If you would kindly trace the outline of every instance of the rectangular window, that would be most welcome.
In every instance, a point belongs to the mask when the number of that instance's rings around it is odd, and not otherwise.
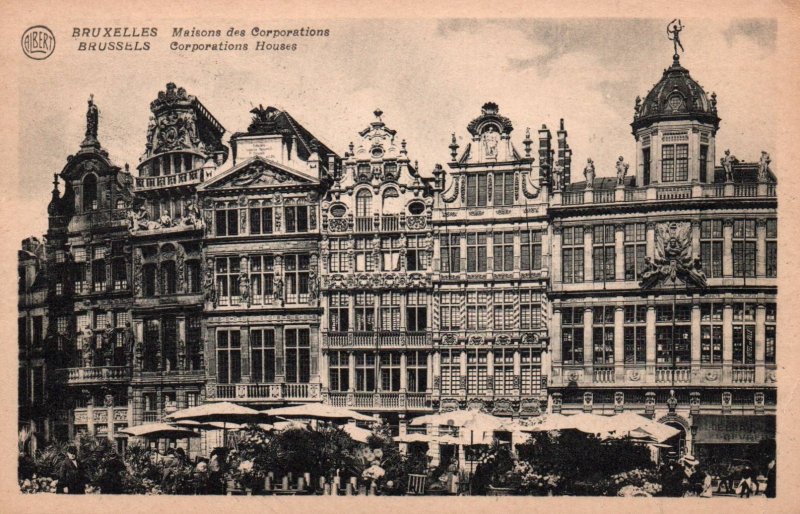
[[[381,293],[379,306],[380,318],[380,330],[386,332],[396,332],[400,330],[400,292],[394,291]]]
[[[542,269],[542,232],[538,230],[524,231],[520,234],[521,244],[521,257],[520,266],[522,271],[534,271]]]
[[[700,234],[700,257],[703,270],[707,277],[712,278],[717,278],[722,277],[723,247],[723,231],[722,220],[707,220],[701,221]]]
[[[647,307],[644,305],[626,305],[624,313],[624,362],[631,365],[644,364],[646,361],[646,319]]]
[[[772,303],[768,303],[766,306],[765,346],[765,364],[775,364],[776,348],[776,304]]]
[[[461,313],[461,305],[465,297],[460,293],[442,292],[439,296],[440,320],[440,329],[444,331],[456,331],[461,330],[463,323]]]
[[[412,291],[407,293],[406,304],[406,330],[409,332],[425,332],[427,328],[427,296],[425,292],[417,291]]]
[[[284,208],[285,222],[285,228],[287,233],[293,233],[308,232],[308,206],[287,206]]]
[[[428,267],[428,251],[425,236],[411,235],[407,237],[406,264],[406,269],[409,271],[425,271]]]
[[[251,361],[251,380],[256,383],[270,383],[275,381],[275,374],[276,354],[274,332],[272,329],[257,328],[250,331]]]
[[[516,301],[516,292],[512,291],[495,291],[493,304],[494,314],[494,331],[509,330],[513,330],[517,329],[514,318],[514,308]]]
[[[755,228],[755,220],[738,219],[734,220],[733,231],[733,244],[732,248],[733,254],[733,277],[755,277],[757,248]]]
[[[494,195],[493,202],[495,206],[510,206],[514,204],[514,172],[506,172],[504,173],[494,173]]]
[[[308,383],[310,379],[310,336],[309,329],[303,328],[286,328],[285,333],[285,379],[287,383]]]
[[[328,354],[329,384],[330,391],[347,391],[349,388],[349,352],[335,351]]]
[[[354,293],[355,304],[354,308],[355,318],[355,330],[361,332],[371,332],[375,330],[375,308],[374,293],[363,291]]]
[[[650,148],[646,148],[642,150],[643,154],[642,156],[643,168],[643,185],[649,185],[650,181],[651,173],[651,152]]]
[[[466,176],[466,204],[468,207],[481,206],[487,206],[487,173],[481,173],[479,174],[470,174]]]
[[[461,375],[460,368],[460,362],[461,354],[460,350],[442,350],[440,359],[441,377],[441,394],[458,394],[461,387],[460,379]]]
[[[252,295],[252,303],[255,305],[268,305],[272,303],[274,292],[273,288],[274,282],[274,256],[270,255],[255,255],[250,257],[250,280]]]
[[[188,316],[186,320],[186,328],[187,346],[189,369],[193,371],[204,371],[204,344],[202,336],[201,317],[196,315],[194,316]]]
[[[584,333],[583,320],[584,309],[581,307],[567,307],[562,310],[562,354],[563,364],[568,365],[578,365],[584,363],[583,351]]]
[[[614,365],[614,325],[615,307],[611,306],[599,306],[593,308],[593,363],[596,365]]]
[[[34,347],[41,347],[43,340],[43,316],[33,316],[32,321],[32,343]]]
[[[615,231],[613,225],[600,225],[593,228],[593,249],[594,281],[610,281],[615,279]]]
[[[493,271],[513,271],[514,267],[514,237],[512,232],[505,233],[493,233],[493,249],[494,253],[493,262]]]
[[[114,258],[112,261],[112,273],[113,287],[115,291],[119,291],[126,290],[128,286],[127,275],[127,265],[124,257],[119,258]]]
[[[331,292],[329,295],[328,309],[329,315],[329,331],[334,332],[347,332],[349,329],[349,293],[343,292]]]
[[[241,382],[241,346],[240,331],[237,329],[217,329],[216,333],[217,351],[217,382],[221,384],[234,384]]]
[[[644,270],[644,261],[646,254],[646,227],[644,223],[633,223],[625,225],[624,232],[624,247],[625,281],[634,281],[639,279],[640,275]]]
[[[542,327],[542,296],[540,292],[531,290],[520,290],[520,328],[523,330],[534,330]]]
[[[333,238],[328,240],[328,268],[331,273],[347,272],[349,270],[347,246],[347,240],[342,238]]]
[[[385,352],[380,354],[380,374],[381,378],[380,391],[400,391],[401,363],[401,356],[399,352]]]
[[[491,293],[482,291],[483,292],[468,292],[466,300],[466,311],[467,315],[466,326],[467,330],[484,330],[488,329],[489,312],[488,307]]]
[[[441,259],[441,271],[451,273],[449,272],[460,273],[460,244],[461,238],[460,234],[440,235]]]
[[[364,272],[369,272],[374,271],[373,254],[373,238],[358,238],[354,239],[354,245],[355,271]]]
[[[185,261],[185,280],[187,293],[199,293],[201,290],[201,265],[199,259],[189,259]]]
[[[678,304],[675,309],[670,305],[656,305],[656,363],[664,366],[679,365],[688,365],[691,360],[691,304]]]
[[[238,207],[233,203],[228,204],[217,204],[215,211],[215,231],[217,236],[233,236],[238,235],[238,229],[239,225],[238,220]]]
[[[104,259],[98,259],[92,261],[92,292],[103,292],[106,288],[106,267]]]
[[[310,258],[308,254],[299,254],[295,255],[284,255],[284,272],[286,283],[286,302],[291,304],[298,303],[307,303],[309,300],[309,268]]]
[[[584,281],[584,248],[583,227],[564,227],[562,235],[562,281],[565,283],[580,283]]]
[[[239,305],[240,295],[239,285],[240,263],[240,259],[237,255],[233,257],[222,257],[216,259],[216,276],[218,303],[220,306],[235,305]]]
[[[381,271],[400,271],[400,241],[399,237],[386,237],[381,239]]]
[[[475,349],[467,351],[467,394],[485,394],[488,389],[488,352],[484,350],[479,350]]]
[[[756,305],[751,303],[733,303],[733,339],[732,343],[733,359],[733,364],[751,365],[755,363],[755,313]]]
[[[176,293],[177,282],[176,265],[175,261],[169,260],[161,263],[161,280],[160,282],[162,295],[170,295]]]
[[[662,182],[671,182],[684,181],[688,180],[688,144],[677,144],[675,145],[666,145],[662,146]]]
[[[376,354],[367,352],[355,352],[356,391],[367,392],[374,392],[376,389],[376,371],[375,367],[376,363]]]
[[[255,208],[250,208],[250,233],[253,235],[258,235],[271,234],[273,231],[273,207],[257,207]]]
[[[512,394],[514,387],[514,351],[511,349],[496,349],[494,352],[494,391],[496,395],[508,395]]]
[[[538,397],[542,389],[541,370],[541,351],[533,348],[520,348],[521,360],[521,394]]]
[[[722,363],[723,345],[723,305],[719,303],[706,303],[701,305],[701,365],[718,365]]]
[[[699,181],[706,184],[708,175],[708,145],[700,145],[700,153],[699,164],[700,168],[699,172]]]
[[[487,237],[485,233],[469,233],[467,236],[467,272],[483,272],[487,271]]]
[[[766,222],[766,277],[777,277],[777,268],[778,264],[777,257],[777,219],[768,219]]]
[[[186,394],[187,402],[187,407],[195,407],[199,405],[199,393],[195,392],[189,392]]]
[[[420,351],[406,352],[407,366],[406,365],[407,374],[407,386],[408,392],[426,392],[428,387],[428,356],[426,352]]]
[[[86,269],[85,264],[75,262],[72,267],[72,281],[75,294],[83,294],[88,293],[88,284],[86,278]]]

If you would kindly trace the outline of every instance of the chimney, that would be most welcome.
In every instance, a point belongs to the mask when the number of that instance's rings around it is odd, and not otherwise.
[[[568,134],[564,126],[564,121],[562,117],[557,134],[558,144],[558,164],[562,167],[564,176],[563,179],[563,184],[566,185],[570,183],[571,171],[571,158],[572,152],[569,146],[567,139]]]
[[[546,179],[550,176],[552,164],[551,159],[551,142],[552,136],[545,124],[542,124],[542,128],[538,131],[539,137],[539,159],[540,179]]]

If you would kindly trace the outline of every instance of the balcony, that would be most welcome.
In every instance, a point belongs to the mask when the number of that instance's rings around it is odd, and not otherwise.
[[[755,366],[734,366],[732,369],[731,381],[735,384],[750,384],[755,383]]]
[[[373,217],[355,217],[355,232],[365,232],[372,233],[374,232],[373,223]]]
[[[378,392],[329,392],[327,403],[337,407],[344,407],[353,409],[378,410],[431,410],[431,395],[427,393]]]
[[[320,384],[316,383],[258,383],[254,384],[217,384],[216,389],[216,400],[244,400],[267,401],[302,400],[321,400]]]
[[[398,215],[385,215],[381,217],[381,232],[394,231],[400,231],[400,219]]]
[[[69,368],[60,370],[66,377],[66,381],[67,385],[81,385],[94,384],[117,383],[124,383],[128,381],[131,375],[129,366],[102,366],[100,367],[91,367]]]
[[[612,366],[595,366],[593,369],[593,379],[594,383],[615,383],[615,368]]]
[[[344,348],[360,348],[371,349],[386,348],[423,347],[431,346],[432,342],[430,333],[424,332],[406,332],[386,331],[384,332],[328,332],[323,334],[323,348],[333,349]]]
[[[687,384],[691,383],[691,366],[679,366],[674,368],[670,366],[662,366],[660,367],[656,367],[656,375],[655,379],[656,383],[671,384]]]
[[[556,207],[563,206],[580,206],[588,204],[604,204],[649,201],[671,201],[704,198],[776,198],[776,183],[750,182],[747,183],[718,183],[712,184],[670,185],[656,184],[646,187],[631,187],[611,189],[559,191],[554,191],[552,205]]]
[[[142,191],[162,188],[167,187],[195,185],[203,182],[203,169],[195,169],[172,175],[153,177],[136,177],[134,182],[135,190]]]

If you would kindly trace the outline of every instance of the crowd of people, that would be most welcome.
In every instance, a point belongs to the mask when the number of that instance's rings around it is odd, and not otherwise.
[[[731,494],[746,498],[763,493],[769,498],[774,498],[776,493],[776,471],[775,460],[771,461],[765,471],[766,485],[762,491],[759,484],[760,473],[756,467],[749,462],[720,477],[716,492],[714,488],[714,477],[708,466],[702,465],[693,455],[687,455],[677,460],[672,459],[663,464],[660,470],[663,489],[661,495],[671,497],[696,496],[704,498],[709,498],[716,494]]]

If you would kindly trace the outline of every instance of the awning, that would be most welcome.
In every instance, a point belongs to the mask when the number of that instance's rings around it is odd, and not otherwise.
[[[692,417],[697,430],[694,440],[694,444],[756,444],[765,439],[775,439],[775,416],[767,415],[696,415]]]

